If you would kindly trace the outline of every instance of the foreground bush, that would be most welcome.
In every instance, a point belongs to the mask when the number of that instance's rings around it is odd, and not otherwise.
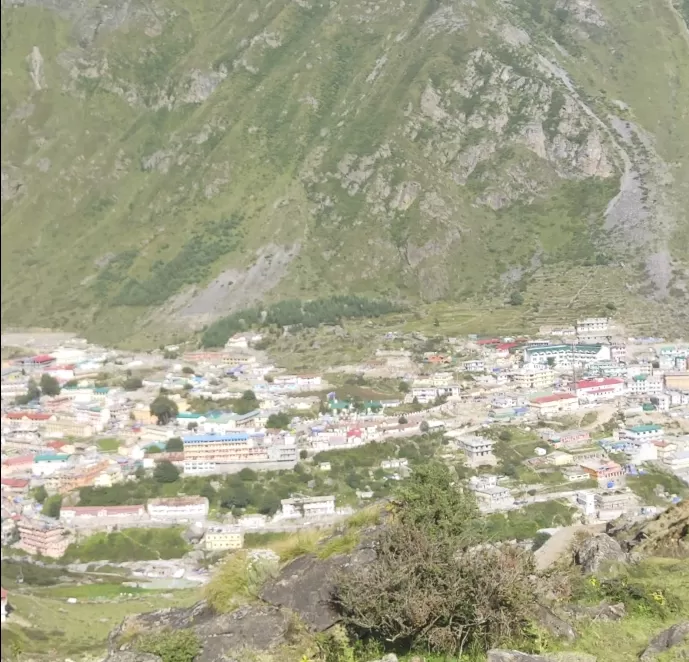
[[[334,599],[349,628],[359,636],[385,642],[406,649],[421,648],[451,654],[469,650],[482,650],[521,636],[528,628],[535,601],[533,582],[530,577],[534,570],[532,554],[512,547],[479,546],[478,513],[472,496],[453,487],[448,469],[440,464],[418,468],[393,505],[393,520],[378,538],[376,559],[370,564],[349,570],[338,579]]]

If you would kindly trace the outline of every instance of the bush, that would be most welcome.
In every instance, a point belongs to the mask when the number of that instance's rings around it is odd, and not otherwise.
[[[180,630],[166,630],[145,634],[139,637],[134,647],[140,652],[159,656],[163,662],[192,662],[200,650],[200,643],[197,636],[192,630],[184,629]]]
[[[535,589],[530,576],[534,571],[533,554],[511,547],[476,546],[480,529],[477,508],[472,495],[462,492],[453,485],[450,472],[443,464],[418,466],[407,484],[399,489],[391,509],[392,518],[377,540],[375,560],[361,567],[350,568],[337,579],[334,600],[351,632],[359,637],[390,643],[409,649],[419,648],[454,655],[462,652],[483,650],[521,636],[527,630],[535,600]]]

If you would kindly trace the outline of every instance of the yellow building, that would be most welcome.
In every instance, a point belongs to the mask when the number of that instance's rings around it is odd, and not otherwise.
[[[147,425],[153,425],[157,423],[157,418],[150,413],[150,409],[148,405],[138,405],[132,409],[132,416],[134,420],[142,424]]]
[[[95,434],[92,426],[84,421],[68,418],[61,418],[56,420],[52,419],[45,422],[44,429],[46,435],[51,436],[74,437],[91,437]]]
[[[207,531],[205,538],[205,547],[207,551],[223,551],[243,548],[244,536],[242,530],[237,527],[227,527],[225,528],[214,528]]]
[[[552,386],[555,382],[555,372],[550,367],[544,366],[539,366],[527,365],[513,376],[516,385],[524,389],[538,391]]]
[[[672,373],[666,373],[665,378],[665,385],[668,390],[689,390],[689,372],[674,372]]]

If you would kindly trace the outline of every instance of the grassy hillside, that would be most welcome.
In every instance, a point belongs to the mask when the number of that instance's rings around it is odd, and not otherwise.
[[[659,308],[687,313],[689,225],[685,211],[689,198],[689,37],[681,3],[657,0],[633,7],[621,0],[456,1],[416,0],[399,5],[361,1],[275,0],[271,2],[137,0],[117,8],[94,0],[35,0],[2,9],[2,307],[4,324],[76,327],[106,341],[118,341],[145,328],[194,328],[261,299],[326,297],[348,292],[413,300],[449,300],[483,308],[522,290],[532,316],[557,293],[558,303],[576,301],[583,290],[599,306],[596,283],[605,283],[607,299],[634,317],[644,296],[666,301]],[[650,319],[664,319],[654,307]]]

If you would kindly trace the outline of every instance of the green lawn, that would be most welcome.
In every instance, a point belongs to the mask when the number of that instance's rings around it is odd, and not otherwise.
[[[121,444],[120,440],[113,438],[105,438],[97,440],[97,444],[101,452],[116,452]]]

